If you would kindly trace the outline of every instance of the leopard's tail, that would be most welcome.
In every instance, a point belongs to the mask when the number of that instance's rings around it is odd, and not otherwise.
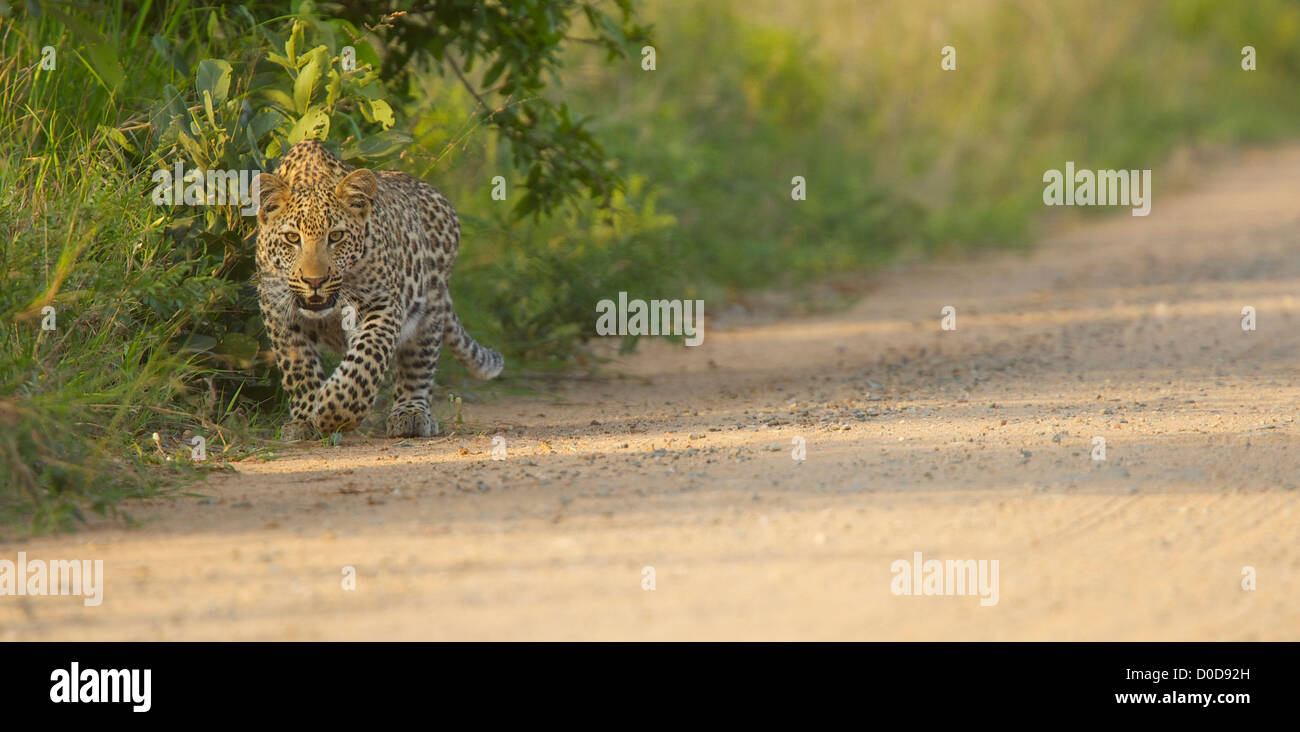
[[[486,380],[494,378],[500,374],[504,366],[504,357],[498,352],[483,346],[467,333],[452,305],[449,294],[444,293],[446,298],[448,317],[444,330],[444,345],[469,371],[475,377]]]

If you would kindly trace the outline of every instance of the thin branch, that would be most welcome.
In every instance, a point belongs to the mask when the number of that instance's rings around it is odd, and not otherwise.
[[[446,58],[448,64],[452,69],[462,84],[486,111],[490,111],[491,108],[470,83],[464,75],[458,65],[449,54]]]

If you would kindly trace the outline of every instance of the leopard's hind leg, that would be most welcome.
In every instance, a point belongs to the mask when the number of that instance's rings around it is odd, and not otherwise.
[[[399,345],[395,363],[394,402],[387,419],[387,434],[391,437],[425,437],[438,434],[438,424],[430,409],[430,397],[443,340],[444,314],[440,308],[434,307],[420,315],[418,323],[409,337]]]

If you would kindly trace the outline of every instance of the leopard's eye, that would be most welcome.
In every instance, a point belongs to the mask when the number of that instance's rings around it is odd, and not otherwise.
[[[285,235],[286,239],[289,243],[298,245],[301,239],[299,233],[290,232]]]
[[[340,242],[344,235],[344,231],[331,231],[328,238],[330,243],[335,243]]]

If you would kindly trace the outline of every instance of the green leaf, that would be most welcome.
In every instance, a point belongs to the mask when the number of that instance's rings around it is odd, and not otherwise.
[[[285,47],[287,60],[296,68],[297,64],[297,59],[296,48],[303,37],[304,25],[301,20],[295,20],[288,40]]]
[[[393,127],[396,121],[391,107],[386,101],[377,99],[369,101],[370,113],[369,118],[373,121],[379,122],[385,131]]]
[[[205,112],[209,124],[215,127],[217,123],[216,122],[211,93],[207,90],[203,90],[202,95]]]
[[[222,30],[217,15],[215,11],[210,11],[207,23],[207,34],[209,39],[218,38],[222,38]]]
[[[268,53],[266,59],[281,66],[286,70],[290,72],[296,71],[296,66],[290,62],[288,58],[274,53]]]
[[[289,133],[287,142],[291,146],[305,139],[325,139],[328,135],[330,124],[330,118],[323,110],[317,107],[313,107],[304,114],[293,127]]]
[[[282,115],[271,109],[263,109],[254,116],[249,122],[248,127],[250,132],[255,140],[259,139],[277,126],[283,119]]]
[[[231,63],[221,59],[204,59],[199,63],[196,75],[196,88],[201,97],[204,92],[210,93],[213,104],[218,106],[225,102],[228,94],[232,71]]]
[[[177,87],[168,83],[164,88],[164,93],[163,100],[166,105],[167,114],[173,119],[178,117],[183,118],[188,117],[188,111],[183,101],[184,97]]]
[[[359,143],[355,142],[344,147],[342,151],[343,157],[347,159],[354,159],[359,158],[370,159],[383,157],[411,143],[413,138],[406,134],[392,130],[363,138]]]
[[[491,87],[497,80],[505,70],[507,66],[507,58],[499,58],[489,69],[485,74],[481,82],[483,88]]]
[[[325,107],[332,109],[338,100],[341,89],[341,77],[339,72],[331,67],[327,75],[328,80],[325,84],[326,96]]]
[[[97,130],[101,133],[106,135],[109,139],[128,152],[134,153],[135,149],[128,141],[124,134],[118,129],[102,125],[98,125]]]
[[[268,100],[281,107],[285,112],[292,113],[296,111],[294,100],[286,93],[279,89],[267,89],[262,92]]]
[[[300,114],[305,113],[311,101],[311,98],[320,75],[319,54],[313,54],[311,59],[300,72],[294,84],[294,110]]]

